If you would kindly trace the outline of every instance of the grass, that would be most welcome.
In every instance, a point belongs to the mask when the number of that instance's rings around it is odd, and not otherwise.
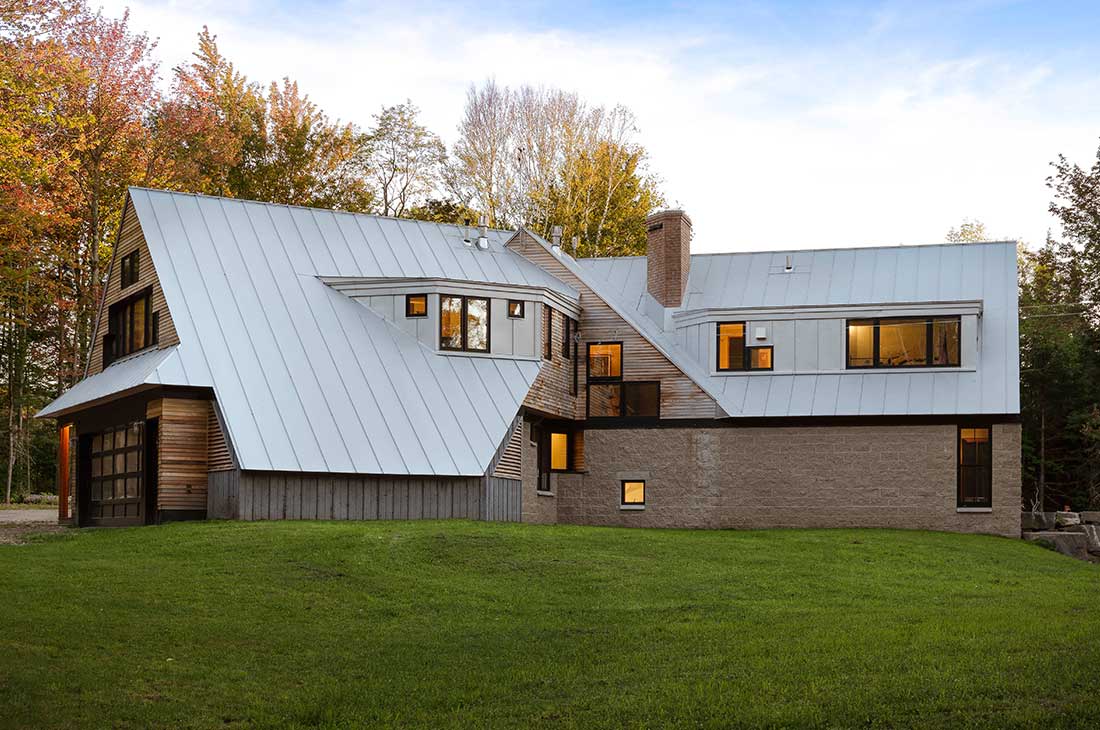
[[[1018,541],[980,536],[879,530],[665,531],[446,522],[318,523],[222,523],[63,532],[20,546],[0,546],[0,727],[60,728],[624,727],[1095,727],[1100,718],[1100,569]]]

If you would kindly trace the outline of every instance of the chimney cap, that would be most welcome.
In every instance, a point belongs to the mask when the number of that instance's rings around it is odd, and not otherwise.
[[[682,209],[662,209],[649,214],[646,218],[646,222],[662,220],[668,218],[678,217],[684,219],[690,225],[692,221],[689,215]]]

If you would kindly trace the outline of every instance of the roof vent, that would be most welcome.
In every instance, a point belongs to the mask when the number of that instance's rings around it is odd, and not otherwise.
[[[794,266],[793,265],[792,256],[788,254],[785,259],[785,266],[784,268],[785,272],[789,272],[793,271]]]
[[[468,247],[472,246],[473,241],[471,225],[471,220],[467,217],[464,221],[463,240],[464,245]]]
[[[552,226],[551,239],[552,250],[555,254],[559,254],[561,250],[561,246],[562,226],[558,225]]]
[[[487,216],[481,215],[479,219],[479,226],[477,243],[477,247],[482,250],[489,250],[489,244],[487,234]]]

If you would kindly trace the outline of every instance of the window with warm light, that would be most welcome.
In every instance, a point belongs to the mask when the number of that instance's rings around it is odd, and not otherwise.
[[[623,480],[621,483],[621,506],[645,506],[645,486],[646,484],[644,480]]]
[[[105,367],[117,359],[138,351],[155,343],[152,319],[149,315],[151,288],[112,305],[108,312],[108,330],[103,339],[103,361]]]
[[[717,327],[717,368],[720,371],[741,370],[745,369],[745,322],[719,323]]]
[[[867,368],[954,367],[960,366],[961,334],[961,318],[957,316],[907,317],[854,320],[847,321],[847,368]]]
[[[488,352],[490,347],[490,332],[489,328],[490,304],[488,299],[482,298],[447,295],[440,295],[440,348],[446,350],[478,352]]]
[[[988,427],[959,427],[958,432],[958,494],[957,507],[962,508],[991,508],[992,465],[991,434],[992,429]]]
[[[411,294],[406,296],[405,317],[410,318],[427,317],[427,294]]]
[[[773,370],[773,346],[759,346],[747,348],[748,356],[748,370]]]
[[[617,378],[622,378],[622,343],[589,343],[588,348],[588,376],[589,380]]]
[[[550,467],[551,471],[566,471],[570,469],[569,448],[569,434],[560,432],[550,432]]]

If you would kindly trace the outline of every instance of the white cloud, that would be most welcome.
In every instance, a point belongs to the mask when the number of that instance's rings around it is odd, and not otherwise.
[[[685,206],[696,224],[696,251],[934,242],[966,216],[982,219],[992,234],[1040,243],[1052,221],[1046,212],[1048,163],[1060,152],[1085,162],[1092,158],[1100,132],[1081,100],[1096,97],[1097,79],[1060,79],[1056,64],[987,57],[929,58],[900,49],[890,54],[858,45],[798,53],[713,35],[656,33],[653,28],[604,29],[588,34],[549,28],[507,27],[457,11],[417,9],[415,16],[355,7],[311,9],[291,16],[248,5],[132,3],[132,26],[158,37],[165,70],[187,59],[204,22],[218,35],[223,51],[251,78],[265,82],[288,75],[332,116],[366,125],[381,106],[410,98],[423,109],[425,123],[452,140],[468,85],[492,77],[505,84],[541,84],[575,90],[594,103],[629,105],[638,115],[642,137],[671,202]],[[894,22],[883,17],[875,35]]]

